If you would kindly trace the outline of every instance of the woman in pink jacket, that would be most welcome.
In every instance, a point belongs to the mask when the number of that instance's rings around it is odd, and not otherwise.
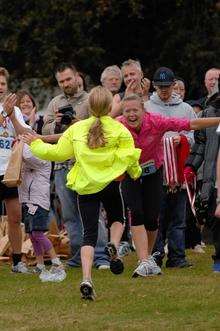
[[[134,270],[133,277],[141,276],[145,277],[150,275],[161,274],[161,270],[157,265],[151,255],[157,234],[158,226],[158,220],[162,195],[163,177],[162,173],[163,157],[163,148],[162,139],[165,132],[170,131],[184,131],[197,130],[204,127],[217,125],[220,120],[217,118],[195,119],[190,120],[186,119],[168,118],[157,114],[145,112],[142,100],[138,95],[133,94],[123,98],[122,105],[123,115],[117,119],[128,128],[134,138],[135,146],[141,149],[140,164],[142,168],[142,176],[134,182],[128,175],[123,182],[123,192],[125,200],[131,212],[131,230],[139,262],[138,267]]]

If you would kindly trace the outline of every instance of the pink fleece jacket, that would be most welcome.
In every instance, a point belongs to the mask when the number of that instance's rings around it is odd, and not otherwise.
[[[163,149],[162,138],[165,132],[170,131],[176,131],[178,132],[183,130],[190,131],[190,121],[187,119],[172,118],[164,117],[158,114],[145,112],[141,127],[139,131],[136,130],[128,125],[125,117],[121,116],[117,118],[131,133],[135,142],[135,146],[141,149],[142,151],[140,159],[140,165],[150,160],[154,160],[157,169],[163,164]]]

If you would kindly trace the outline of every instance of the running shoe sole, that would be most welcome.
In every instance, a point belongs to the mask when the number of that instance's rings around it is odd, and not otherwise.
[[[113,274],[121,274],[124,270],[124,266],[122,260],[119,258],[118,257],[117,250],[114,244],[110,242],[110,244],[109,242],[105,248],[105,252],[110,258],[110,269]]]
[[[86,283],[82,283],[80,286],[80,291],[82,295],[82,299],[87,300],[89,300],[94,301],[95,299],[95,294],[93,289],[90,285]]]
[[[110,261],[110,269],[113,274],[119,274],[123,273],[124,269],[124,266],[122,261],[118,258],[117,258],[114,260]]]
[[[105,248],[105,252],[110,258],[111,259],[116,259],[117,257],[117,250],[114,244],[110,242],[110,244],[109,242]]]

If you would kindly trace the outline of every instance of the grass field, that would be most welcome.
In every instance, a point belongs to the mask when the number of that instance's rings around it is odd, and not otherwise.
[[[134,253],[125,258],[125,272],[118,276],[113,275],[107,270],[94,270],[93,279],[98,297],[95,302],[81,301],[79,293],[79,284],[81,277],[81,269],[68,270],[67,278],[61,283],[41,283],[38,276],[30,275],[12,274],[7,264],[0,265],[0,331],[12,330],[20,331],[43,330],[47,331],[92,330],[112,331],[117,330],[202,330],[220,330],[220,275],[213,274],[211,270],[211,249],[207,248],[207,254],[200,255],[193,253],[188,254],[190,260],[194,263],[194,267],[190,269],[174,270],[163,269],[164,275],[155,277],[131,279],[131,274],[136,262]]]

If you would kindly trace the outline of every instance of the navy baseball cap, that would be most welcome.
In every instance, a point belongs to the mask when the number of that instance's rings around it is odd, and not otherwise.
[[[166,67],[161,67],[155,71],[153,78],[153,84],[157,86],[169,86],[173,84],[175,80],[175,78],[174,74],[172,70]]]

